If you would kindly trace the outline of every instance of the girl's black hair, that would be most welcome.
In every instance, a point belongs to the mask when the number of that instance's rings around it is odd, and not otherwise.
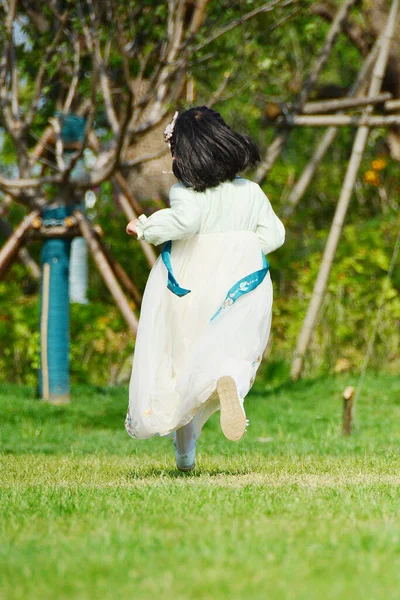
[[[188,187],[200,192],[217,186],[223,182],[233,180],[238,173],[255,164],[260,160],[259,151],[255,142],[250,138],[235,132],[226,124],[218,112],[205,106],[188,109],[180,115],[176,121],[172,137],[170,141],[173,160],[173,171],[178,180]]]

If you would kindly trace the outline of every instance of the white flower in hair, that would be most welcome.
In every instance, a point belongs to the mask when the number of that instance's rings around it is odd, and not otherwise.
[[[167,141],[170,145],[170,140],[172,137],[177,118],[178,118],[179,113],[180,112],[176,111],[171,122],[168,124],[164,131],[164,137],[166,143]]]

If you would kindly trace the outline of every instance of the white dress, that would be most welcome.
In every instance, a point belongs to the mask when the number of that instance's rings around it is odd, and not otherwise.
[[[171,188],[170,199],[171,208],[160,210],[148,218],[142,215],[137,226],[139,238],[156,245],[173,240],[170,261],[178,285],[191,292],[179,297],[167,288],[168,271],[160,255],[150,274],[144,294],[136,343],[130,384],[128,413],[125,425],[130,436],[143,439],[157,434],[166,435],[193,420],[197,437],[205,422],[219,407],[215,389],[218,378],[227,374],[235,378],[240,396],[244,398],[250,390],[268,340],[271,325],[272,287],[269,272],[255,289],[241,296],[233,303],[226,297],[229,290],[241,279],[263,269],[263,254],[268,254],[283,244],[285,235],[284,226],[275,214],[268,199],[257,184],[241,177],[204,192],[196,192],[179,183]],[[222,305],[223,310],[213,317]]]

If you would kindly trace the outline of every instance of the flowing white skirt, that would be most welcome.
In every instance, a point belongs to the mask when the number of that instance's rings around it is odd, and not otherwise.
[[[251,231],[199,234],[189,239],[173,242],[171,256],[173,271],[180,286],[192,290],[186,296],[178,297],[167,288],[167,270],[160,256],[150,274],[144,294],[134,356],[129,394],[129,405],[126,423],[127,432],[133,437],[144,439],[156,434],[167,435],[194,419],[197,436],[205,422],[220,407],[215,392],[217,379],[225,374],[235,378],[241,398],[245,397],[250,390],[267,344],[271,325],[272,287],[269,272],[258,287],[226,308],[211,322],[209,321],[223,302],[229,289],[240,279],[262,268],[262,255],[257,235]]]

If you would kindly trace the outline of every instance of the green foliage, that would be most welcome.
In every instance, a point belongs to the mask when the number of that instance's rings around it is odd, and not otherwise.
[[[190,74],[195,80],[196,104],[206,102],[226,77],[228,85],[215,105],[229,123],[255,137],[264,153],[275,132],[263,124],[266,101],[292,102],[298,92],[318,49],[323,43],[329,26],[310,10],[313,2],[307,0],[290,7],[279,7],[245,22],[209,43],[209,35],[262,3],[249,0],[211,0],[197,44],[204,44],[190,60]],[[330,280],[328,292],[305,367],[309,373],[325,372],[345,364],[349,368],[360,369],[378,306],[382,298],[384,281],[398,228],[398,210],[400,163],[387,159],[386,130],[376,129],[371,131]],[[275,288],[274,316],[271,346],[272,356],[286,360],[291,358],[315,280],[353,143],[354,129],[342,128],[298,209],[286,223],[287,237],[285,246],[270,257]],[[90,271],[89,307],[71,307],[71,365],[73,381],[88,380],[98,384],[113,381],[133,350],[133,341],[92,261]],[[36,382],[39,307],[37,295],[32,295],[33,286],[22,267],[13,266],[0,288],[0,381]],[[110,3],[99,4],[101,41],[109,43],[109,70],[114,87],[118,90],[123,80],[123,67],[119,45],[122,39],[127,43],[131,75],[138,73],[139,57],[147,57],[146,78],[153,73],[158,64],[150,55],[152,49],[159,49],[165,32],[167,4],[148,0],[138,4],[123,0],[111,6],[122,18],[122,32],[109,17]],[[104,239],[117,259],[143,292],[148,274],[148,267],[139,246],[125,235],[125,221],[108,182],[96,191],[98,202],[89,215],[104,229]],[[296,129],[263,186],[278,215],[282,214],[293,183],[300,175],[322,134],[317,129]],[[399,317],[400,269],[396,268],[383,305],[382,317],[371,363],[374,367],[394,370],[399,368]],[[65,95],[73,63],[73,49],[69,38],[63,39],[50,65],[50,76],[33,127],[32,146]],[[34,92],[34,86],[44,49],[50,45],[55,33],[51,30],[38,37],[30,20],[22,15],[25,4],[17,4],[21,13],[19,21],[26,37],[17,43],[18,62],[24,74],[20,109],[25,110]],[[319,83],[333,83],[346,88],[351,85],[364,59],[345,35],[340,35]],[[59,2],[59,10],[70,9],[67,31],[79,37],[89,20],[86,3]],[[0,154],[4,172],[9,176],[15,163],[15,151],[6,135],[0,142]],[[84,52],[78,93],[83,98],[90,93],[90,56]],[[96,118],[96,129],[105,141],[109,138],[102,106],[99,102]],[[10,223],[16,226],[26,211],[14,204],[9,216]],[[357,23],[365,27],[364,5],[357,5],[351,12]],[[51,23],[54,18],[51,8],[43,4],[42,15]],[[39,244],[33,244],[28,248],[38,262],[40,252]],[[150,199],[143,204],[148,215],[157,203]]]

